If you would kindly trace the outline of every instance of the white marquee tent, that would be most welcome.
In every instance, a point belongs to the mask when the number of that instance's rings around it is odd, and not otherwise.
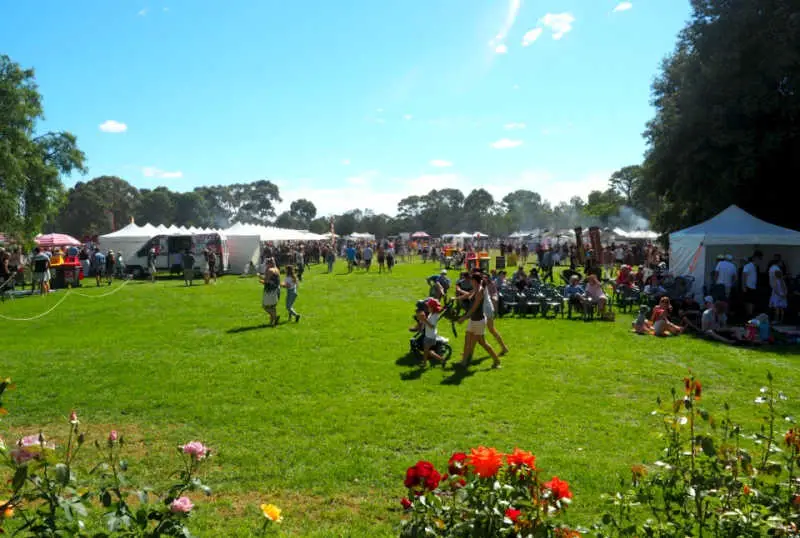
[[[772,259],[773,254],[780,254],[790,268],[800,267],[800,232],[774,225],[754,217],[737,206],[732,205],[713,218],[689,228],[670,234],[670,270],[677,275],[692,275],[695,279],[695,291],[698,292],[706,283],[706,279],[713,269],[716,257],[720,255],[732,255],[737,262],[752,255],[754,250],[759,249],[764,253],[765,260]]]

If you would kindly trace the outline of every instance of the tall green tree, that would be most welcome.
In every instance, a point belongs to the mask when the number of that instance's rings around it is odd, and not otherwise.
[[[638,190],[642,182],[642,167],[639,165],[627,166],[613,173],[609,180],[610,187],[621,195],[627,205],[632,206]]]
[[[292,201],[290,205],[290,211],[291,216],[298,220],[301,228],[308,228],[311,222],[316,217],[317,211],[316,206],[310,201],[302,198],[297,200]]]
[[[174,221],[176,225],[189,227],[193,226],[205,228],[214,226],[214,220],[205,198],[196,192],[186,192],[184,193],[173,193],[172,198],[174,205]]]
[[[598,218],[602,226],[608,226],[611,218],[617,216],[624,203],[624,198],[612,188],[605,191],[594,191],[590,192],[586,205],[583,210],[587,215]]]
[[[233,204],[232,220],[244,223],[267,225],[275,216],[275,204],[280,203],[281,199],[278,186],[268,180],[260,180],[250,183],[232,184],[229,189],[231,200]]]
[[[141,223],[151,223],[155,225],[162,224],[168,226],[172,224],[177,224],[175,216],[176,205],[175,201],[176,195],[165,187],[158,187],[152,190],[144,189],[140,190],[140,202],[136,220]]]
[[[77,237],[104,234],[123,227],[128,224],[131,218],[137,215],[140,199],[139,191],[123,179],[115,176],[101,176],[86,182],[79,182],[68,191],[65,205],[56,220],[58,228]]]
[[[0,55],[0,221],[5,233],[29,239],[41,230],[44,223],[55,215],[64,199],[64,189],[60,176],[77,171],[85,173],[85,155],[78,149],[76,137],[69,132],[49,132],[36,135],[37,121],[43,118],[43,111],[33,69],[24,69],[5,55]]]
[[[471,191],[464,201],[463,207],[466,218],[466,224],[470,232],[479,231],[483,231],[487,228],[489,219],[490,212],[494,206],[494,199],[490,193],[483,188],[479,188]]]
[[[653,102],[657,113],[644,132],[649,144],[644,167],[645,179],[658,198],[655,226],[662,231],[669,231],[701,221],[734,203],[753,213],[785,226],[800,227],[793,196],[787,196],[800,173],[800,54],[800,5],[794,0],[692,0],[692,17],[679,37],[675,52],[664,61],[661,74],[653,84]]]

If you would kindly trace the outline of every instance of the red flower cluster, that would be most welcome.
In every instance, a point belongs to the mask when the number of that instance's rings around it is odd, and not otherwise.
[[[510,466],[517,467],[525,466],[532,470],[536,469],[535,465],[536,457],[530,452],[524,451],[515,447],[514,451],[510,454],[506,454],[506,461]]]
[[[790,429],[786,434],[784,439],[787,446],[796,450],[796,451],[800,452],[800,430]]]
[[[702,393],[702,385],[700,381],[694,378],[685,377],[684,380],[685,391],[686,395],[691,397],[693,395],[695,400],[700,400]]]
[[[415,491],[418,495],[426,491],[433,491],[438,487],[441,477],[439,473],[430,462],[424,461],[419,461],[416,465],[408,468],[404,482],[406,487]]]
[[[467,455],[461,452],[453,453],[448,462],[448,471],[450,475],[461,475],[465,474],[466,470],[466,463]]]
[[[476,475],[483,478],[491,477],[495,476],[502,465],[503,461],[503,454],[498,451],[494,448],[488,448],[481,446],[476,449],[470,449],[469,464]]]
[[[545,482],[543,487],[551,491],[555,500],[571,499],[573,495],[569,488],[568,482],[561,480],[557,477],[554,476],[549,482]]]
[[[505,513],[505,516],[513,522],[516,523],[521,514],[521,510],[516,509],[512,508],[508,508]]]
[[[402,498],[401,500],[401,504],[404,509],[407,510],[411,508],[412,506],[412,502],[407,498]]]

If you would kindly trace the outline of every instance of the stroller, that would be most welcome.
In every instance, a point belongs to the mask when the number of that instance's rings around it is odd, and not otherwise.
[[[425,333],[424,328],[418,323],[414,329],[414,334],[409,342],[410,346],[410,351],[421,360],[424,355],[424,343]],[[452,349],[447,338],[438,335],[432,351],[441,357],[445,362],[450,359],[452,353]],[[454,310],[452,301],[447,301],[443,306],[442,315],[442,319],[450,319],[453,332],[457,337],[455,322],[457,316]],[[417,309],[427,311],[427,298],[416,302]],[[416,323],[416,316],[414,320]]]

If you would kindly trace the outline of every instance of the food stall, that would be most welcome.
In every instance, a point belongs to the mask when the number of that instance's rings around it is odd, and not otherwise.
[[[82,271],[80,262],[77,256],[68,256],[59,248],[70,247],[79,247],[82,243],[70,235],[57,233],[37,235],[35,242],[38,247],[44,249],[51,249],[53,253],[50,260],[51,289],[60,289],[71,287],[79,286],[84,275]]]

